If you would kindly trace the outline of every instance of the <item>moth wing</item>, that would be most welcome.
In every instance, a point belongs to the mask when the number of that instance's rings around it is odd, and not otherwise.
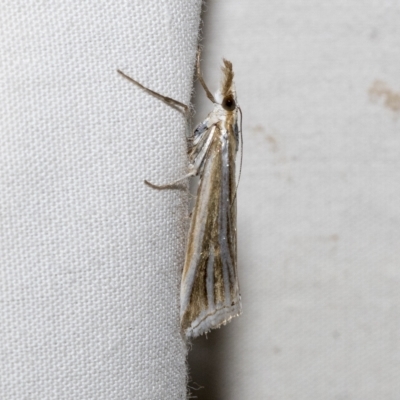
[[[241,313],[241,303],[237,276],[236,231],[235,170],[236,143],[234,135],[223,135],[219,127],[214,126],[212,138],[204,142],[208,144],[206,151],[207,156],[203,157],[196,203],[193,211],[187,247],[186,257],[181,284],[181,324],[187,336],[195,337],[228,322],[232,318]],[[205,153],[200,149],[197,154]]]

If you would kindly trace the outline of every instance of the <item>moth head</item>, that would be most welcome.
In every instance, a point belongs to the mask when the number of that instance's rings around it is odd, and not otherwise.
[[[224,65],[222,66],[223,78],[221,86],[220,93],[222,99],[221,104],[223,108],[227,111],[234,111],[236,108],[236,93],[235,86],[233,80],[234,75],[231,62],[224,59],[223,60]]]
[[[224,97],[221,104],[223,108],[227,111],[234,111],[236,107],[236,102],[233,96],[234,95],[229,94],[228,96]]]

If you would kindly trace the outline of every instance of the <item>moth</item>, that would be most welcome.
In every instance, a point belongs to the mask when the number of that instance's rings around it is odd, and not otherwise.
[[[237,100],[232,63],[224,59],[222,69],[223,77],[220,88],[213,96],[205,83],[200,70],[200,52],[197,54],[197,76],[208,97],[215,106],[204,121],[195,128],[193,134],[188,138],[189,162],[187,175],[167,185],[155,185],[145,180],[146,184],[156,189],[164,189],[173,187],[179,182],[189,177],[200,176],[196,200],[192,213],[190,227],[187,241],[185,261],[182,274],[180,296],[180,311],[181,327],[187,338],[195,337],[227,323],[233,318],[241,314],[241,301],[237,270],[236,189],[236,157],[240,143],[242,149],[242,137],[239,128],[239,111],[241,123],[241,112]],[[120,74],[149,93],[175,108],[179,108],[187,115],[189,108],[184,104],[146,88],[138,82],[118,70]]]

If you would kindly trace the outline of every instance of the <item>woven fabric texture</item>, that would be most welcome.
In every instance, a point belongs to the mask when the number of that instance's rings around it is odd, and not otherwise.
[[[180,113],[145,93],[116,73],[117,67],[154,90],[186,103],[190,100],[201,7],[200,0],[161,2],[157,0],[110,2],[99,1],[79,2],[28,2],[2,1],[0,17],[1,42],[0,101],[2,111],[0,115],[0,216],[0,319],[0,399],[183,399],[186,395],[186,349],[179,332],[179,285],[187,226],[187,194],[183,191],[154,191],[143,184],[144,178],[160,184],[182,176],[186,167],[185,119]]]

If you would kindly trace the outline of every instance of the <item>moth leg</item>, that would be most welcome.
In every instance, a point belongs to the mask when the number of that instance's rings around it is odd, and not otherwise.
[[[200,60],[201,52],[200,47],[197,52],[197,77],[206,93],[207,97],[214,103],[217,103],[214,97],[208,88],[203,78],[201,71],[200,64]]]
[[[162,95],[144,86],[140,83],[119,70],[117,70],[118,73],[131,82],[138,86],[146,92],[162,101],[171,107],[181,112],[185,115],[186,119],[188,119],[190,115],[190,110],[189,106],[169,97]]]
[[[182,181],[184,181],[184,180],[194,176],[197,174],[197,171],[194,169],[189,172],[189,173],[175,181],[167,184],[161,185],[157,185],[150,182],[146,180],[144,180],[144,183],[149,186],[155,189],[161,190],[166,189],[176,188],[176,185]]]

